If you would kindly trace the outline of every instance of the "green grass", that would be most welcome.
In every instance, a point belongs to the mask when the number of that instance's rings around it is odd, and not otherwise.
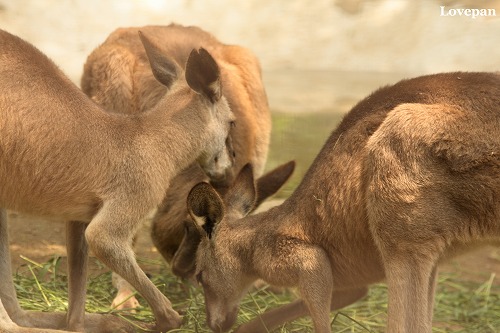
[[[465,281],[448,273],[440,276],[436,298],[436,306],[434,314],[434,332],[500,332],[500,286],[494,284],[494,276],[482,283]],[[21,305],[24,309],[43,311],[66,311],[67,303],[67,294],[66,277],[59,264],[59,259],[55,259],[41,265],[31,262],[21,268],[15,275],[15,283]],[[199,288],[189,283],[176,279],[162,262],[158,262],[152,280],[159,289],[170,298],[174,307],[184,315],[184,323],[179,332],[210,332],[206,326],[203,294]],[[376,284],[370,290],[368,296],[361,301],[332,314],[332,332],[383,332],[386,323],[387,299],[387,289],[385,284]],[[114,311],[109,308],[114,292],[111,283],[110,272],[91,277],[89,282],[87,301],[87,311],[97,313],[114,313],[134,321],[138,324],[149,323],[154,320],[149,308],[143,299],[138,298],[142,306],[135,315],[125,311]],[[254,318],[263,311],[289,302],[297,298],[293,291],[286,291],[282,293],[274,293],[265,287],[253,291],[242,300],[238,323],[244,323]],[[309,318],[303,318],[280,327],[274,332],[310,332],[313,328]]]

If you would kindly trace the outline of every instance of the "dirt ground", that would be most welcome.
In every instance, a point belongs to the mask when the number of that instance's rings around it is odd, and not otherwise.
[[[60,256],[65,259],[66,255],[65,224],[61,222],[41,219],[36,217],[23,215],[13,212],[9,212],[9,235],[12,265],[14,271],[32,261],[43,264],[55,256]],[[156,259],[161,261],[161,256],[156,250],[152,244],[149,234],[150,226],[150,221],[146,219],[143,223],[138,239],[136,253],[138,258]],[[101,273],[100,265],[95,265],[95,261],[91,259],[90,263],[91,273]],[[150,271],[153,267],[149,266],[144,269]]]
[[[14,213],[9,213],[9,229],[11,256],[14,271],[29,262],[25,258],[40,263],[44,263],[56,255],[64,258],[66,254],[65,245],[65,223],[50,221]],[[461,256],[443,265],[440,269],[462,275],[462,278],[479,282],[484,282],[490,279],[491,275],[495,273],[494,284],[500,285],[500,248],[488,246]],[[140,231],[137,247],[137,254],[138,258],[161,259],[161,257],[152,244],[149,234],[150,223],[146,220]],[[145,271],[151,272],[152,267],[146,267]],[[96,272],[96,267],[92,270]]]

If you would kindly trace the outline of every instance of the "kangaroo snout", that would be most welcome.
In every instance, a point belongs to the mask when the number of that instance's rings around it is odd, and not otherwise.
[[[236,321],[239,308],[235,307],[227,312],[226,316],[218,316],[214,317],[209,313],[207,313],[207,323],[209,327],[213,332],[220,333],[228,332],[233,325]]]
[[[209,162],[205,164],[201,164],[204,171],[210,179],[212,184],[216,184],[221,186],[225,186],[231,183],[233,179],[233,173],[232,168],[234,163],[234,159],[232,149],[227,147],[222,151],[213,157]]]

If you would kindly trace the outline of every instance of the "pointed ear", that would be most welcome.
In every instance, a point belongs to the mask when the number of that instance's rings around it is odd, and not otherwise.
[[[139,36],[144,47],[154,76],[159,82],[168,87],[170,87],[177,78],[180,71],[180,69],[178,65],[161,51],[153,42],[140,31],[139,32]]]
[[[252,211],[256,209],[263,201],[277,192],[290,177],[293,173],[296,165],[295,161],[290,161],[270,171],[261,177],[257,181],[257,197],[254,209]]]
[[[256,190],[253,173],[253,168],[251,164],[246,164],[242,169],[238,175],[234,183],[227,192],[224,197],[226,204],[226,206],[239,212],[244,216],[248,215],[254,208],[255,204],[256,196]]]
[[[189,56],[186,65],[186,80],[189,86],[196,92],[205,96],[213,103],[217,102],[222,97],[222,90],[220,78],[220,72],[219,67],[213,58],[204,48],[200,48],[199,50],[193,49]]]
[[[211,238],[215,227],[222,219],[224,215],[224,208],[222,200],[213,187],[207,183],[203,182],[196,185],[192,188],[188,196],[187,201],[188,212],[194,221],[195,226],[201,232],[205,232],[208,238]]]

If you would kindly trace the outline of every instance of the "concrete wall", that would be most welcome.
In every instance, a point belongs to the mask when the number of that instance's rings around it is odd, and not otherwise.
[[[69,76],[77,82],[87,54],[118,26],[137,26],[149,24],[167,24],[173,21],[183,24],[200,26],[216,35],[224,42],[242,44],[254,50],[261,60],[265,71],[304,70],[332,70],[353,71],[423,73],[456,70],[500,70],[500,0],[461,1],[457,0],[251,0],[244,1],[226,0],[67,0],[0,0],[0,27],[29,40],[55,60]],[[463,16],[445,17],[440,16],[440,8],[443,4],[447,8],[496,8],[497,17],[473,18]]]

